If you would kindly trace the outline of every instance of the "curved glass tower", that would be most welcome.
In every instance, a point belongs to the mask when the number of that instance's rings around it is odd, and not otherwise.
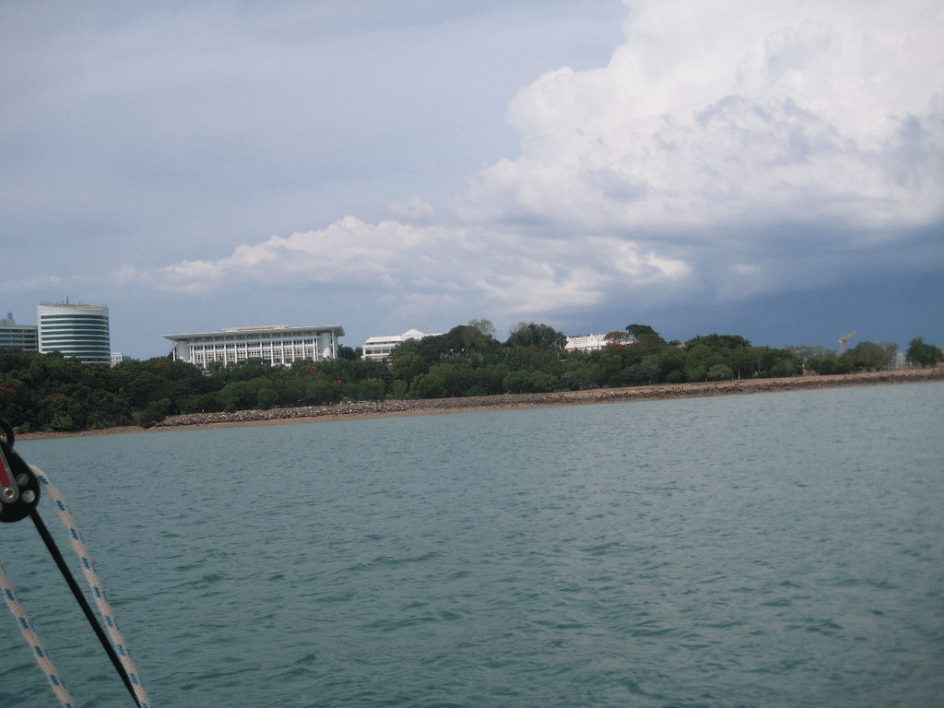
[[[108,308],[103,306],[62,303],[41,303],[37,309],[38,335],[39,353],[61,352],[64,356],[77,358],[83,362],[110,365],[110,337]]]

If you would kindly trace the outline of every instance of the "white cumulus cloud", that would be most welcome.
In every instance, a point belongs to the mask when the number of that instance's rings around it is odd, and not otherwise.
[[[210,292],[243,282],[277,283],[286,281],[356,285],[373,290],[422,299],[424,295],[452,297],[459,303],[464,297],[520,314],[599,302],[609,291],[677,280],[689,272],[686,263],[659,255],[618,237],[593,237],[587,241],[544,237],[477,226],[415,226],[392,220],[371,224],[349,216],[321,230],[295,233],[287,237],[273,236],[258,245],[239,245],[230,256],[214,261],[185,261],[150,271],[123,270],[124,276],[134,275],[158,288],[183,292]]]
[[[520,90],[511,105],[509,119],[522,133],[525,153],[518,160],[505,159],[484,172],[462,205],[466,218],[555,220],[597,229],[701,226],[745,219],[832,218],[867,226],[916,223],[940,204],[944,147],[944,54],[939,38],[944,30],[944,8],[928,2],[878,3],[843,2],[701,3],[668,0],[646,4],[631,2],[626,41],[604,68],[580,72],[561,67]]]
[[[322,228],[240,245],[222,259],[186,261],[138,273],[139,279],[155,287],[182,292],[215,292],[242,282],[356,285],[376,303],[418,313],[475,305],[478,313],[499,311],[526,318],[553,317],[553,313],[620,302],[643,304],[689,297],[722,301],[816,282],[867,261],[864,249],[908,238],[908,230],[940,219],[944,169],[944,7],[918,0],[887,2],[777,0],[762,4],[733,0],[704,3],[676,0],[646,3],[630,1],[624,41],[606,66],[579,72],[565,66],[545,73],[516,93],[507,116],[522,137],[522,155],[486,166],[464,190],[442,205],[418,195],[389,206],[394,219],[371,223],[350,215]]]

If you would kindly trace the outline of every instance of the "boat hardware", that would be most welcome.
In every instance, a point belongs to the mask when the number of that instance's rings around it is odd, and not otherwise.
[[[135,674],[129,674],[119,656],[92,610],[38,512],[37,507],[41,494],[40,479],[31,467],[13,450],[14,433],[10,425],[0,418],[0,428],[7,439],[0,437],[0,522],[12,523],[30,517],[43,541],[117,672],[139,707],[149,708],[149,702]],[[13,589],[5,588],[8,604],[12,605]],[[54,675],[49,675],[50,681],[55,689],[59,681]],[[83,565],[91,571],[91,564],[86,556],[82,558]],[[21,627],[28,628],[28,621],[23,617],[19,617]],[[75,528],[70,528],[70,534],[77,541],[79,535]],[[38,655],[45,655],[38,646],[34,646],[34,652]],[[57,499],[61,515],[66,505]],[[126,650],[119,644],[122,654],[126,656]],[[102,594],[98,588],[94,588],[97,596]],[[54,491],[52,486],[44,479],[45,484]],[[109,616],[109,627],[114,624]],[[139,698],[139,691],[144,698]]]

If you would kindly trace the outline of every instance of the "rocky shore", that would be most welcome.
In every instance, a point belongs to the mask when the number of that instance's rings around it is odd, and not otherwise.
[[[24,434],[18,439],[35,439],[104,434],[154,432],[185,428],[224,427],[412,415],[427,415],[492,410],[508,410],[551,406],[660,400],[729,395],[754,394],[854,386],[898,384],[944,380],[944,366],[928,369],[909,369],[830,376],[809,376],[773,379],[734,380],[712,383],[692,383],[558,392],[542,394],[508,394],[504,395],[438,399],[365,401],[328,405],[241,411],[230,413],[200,413],[172,416],[148,429],[135,426],[71,433],[55,433],[41,432]]]

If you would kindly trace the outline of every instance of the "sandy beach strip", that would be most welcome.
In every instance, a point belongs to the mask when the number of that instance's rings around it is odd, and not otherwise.
[[[55,432],[35,432],[20,434],[17,439],[22,440],[134,433],[157,433],[170,430],[197,429],[358,419],[400,416],[435,415],[492,410],[510,410],[553,406],[662,400],[822,389],[852,386],[890,385],[944,380],[944,367],[922,369],[914,368],[829,376],[809,376],[658,385],[556,392],[431,399],[412,399],[352,402],[329,405],[239,411],[231,413],[199,413],[171,416],[151,428],[131,426],[63,433]]]

